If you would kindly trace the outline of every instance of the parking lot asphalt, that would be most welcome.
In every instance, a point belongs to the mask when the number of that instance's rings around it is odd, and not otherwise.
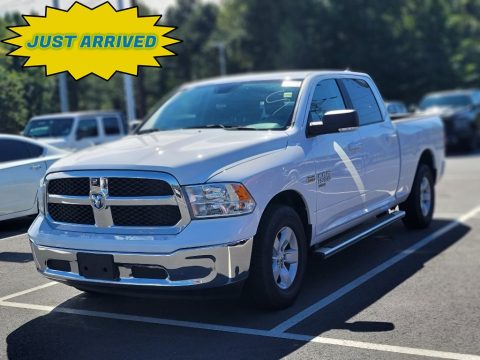
[[[309,257],[308,275],[299,298],[292,308],[277,312],[262,311],[249,304],[245,298],[199,299],[177,299],[131,298],[107,295],[91,295],[45,279],[36,273],[25,232],[32,219],[23,219],[0,223],[0,359],[145,359],[197,358],[266,359],[288,358],[295,359],[319,358],[324,359],[480,359],[480,152],[473,155],[453,154],[448,157],[446,174],[438,186],[435,219],[430,229],[419,231],[407,231],[400,222],[359,243],[329,259],[323,260],[313,255]]]

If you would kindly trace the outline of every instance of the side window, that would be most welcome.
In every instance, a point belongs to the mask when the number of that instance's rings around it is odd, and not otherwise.
[[[105,135],[118,135],[120,134],[120,130],[119,119],[116,117],[104,117],[103,119],[102,117],[102,122]]]
[[[0,149],[2,149],[0,152],[0,163],[15,161],[23,160],[28,159],[34,157],[30,153],[25,143],[21,141],[8,139],[3,139],[5,140],[0,140]]]
[[[384,121],[383,120],[378,104],[371,89],[366,81],[359,79],[344,79],[342,81],[349,95],[354,109],[357,111],[359,119],[360,126],[380,122]]]
[[[98,135],[98,131],[97,120],[94,118],[90,119],[83,119],[79,120],[76,135],[77,140],[80,140],[86,138],[97,137]]]
[[[36,158],[42,156],[44,152],[44,148],[41,147],[41,146],[31,143],[29,143],[25,142],[25,145],[30,153],[32,158]]]
[[[340,110],[345,109],[345,105],[340,91],[335,80],[333,79],[329,79],[320,81],[317,85],[314,92],[310,108],[310,113],[309,117],[310,121],[320,121],[323,117],[326,112],[333,110]]]

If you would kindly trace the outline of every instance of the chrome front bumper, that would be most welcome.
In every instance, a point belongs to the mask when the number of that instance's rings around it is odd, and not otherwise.
[[[181,289],[182,288],[188,289],[224,286],[246,279],[249,270],[253,239],[249,239],[219,246],[184,249],[168,254],[126,253],[116,253],[65,249],[41,246],[30,240],[30,244],[38,271],[46,277],[60,282],[81,283],[91,285],[158,287]],[[119,278],[115,280],[104,280],[88,278],[80,275],[76,255],[80,252],[85,253],[106,254],[113,255],[114,263],[118,268]],[[149,268],[160,268],[166,271],[166,277],[161,279],[133,277],[132,266],[137,266]],[[48,266],[49,260],[68,262],[71,271],[62,271],[53,269]]]

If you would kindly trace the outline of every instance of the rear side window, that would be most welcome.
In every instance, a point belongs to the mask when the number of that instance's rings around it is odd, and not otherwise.
[[[360,126],[380,122],[384,121],[383,120],[377,101],[370,87],[366,81],[359,79],[344,79],[343,82],[347,91],[353,106],[353,108],[358,112]]]
[[[310,121],[320,121],[323,117],[326,112],[334,110],[341,110],[345,109],[345,105],[340,91],[335,80],[333,79],[329,79],[320,81],[317,85],[314,92],[310,108]]]
[[[78,140],[86,138],[97,137],[98,135],[98,131],[97,120],[94,118],[90,119],[83,119],[79,120],[77,129],[76,133],[77,137],[77,141]]]
[[[8,139],[3,139],[5,140],[0,140],[0,163],[29,159],[34,157],[30,152],[28,148],[26,143],[21,141]]]
[[[120,134],[120,130],[119,119],[115,117],[103,117],[102,120],[104,131],[106,135],[118,135]]]
[[[30,153],[32,158],[34,158],[42,156],[44,151],[44,148],[35,144],[25,142],[25,145]]]

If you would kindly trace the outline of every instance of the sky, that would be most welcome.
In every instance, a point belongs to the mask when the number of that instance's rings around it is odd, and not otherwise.
[[[17,11],[25,15],[31,14],[33,9],[38,15],[44,15],[44,10],[46,5],[52,6],[54,0],[0,0],[0,15],[9,12]],[[156,11],[158,15],[164,14],[167,7],[173,4],[177,0],[142,0],[142,2]],[[91,7],[105,2],[105,0],[80,0],[81,3]],[[61,9],[68,9],[76,0],[58,0]],[[113,6],[117,6],[119,0],[110,0]],[[122,0],[126,6],[130,6],[130,0]]]

